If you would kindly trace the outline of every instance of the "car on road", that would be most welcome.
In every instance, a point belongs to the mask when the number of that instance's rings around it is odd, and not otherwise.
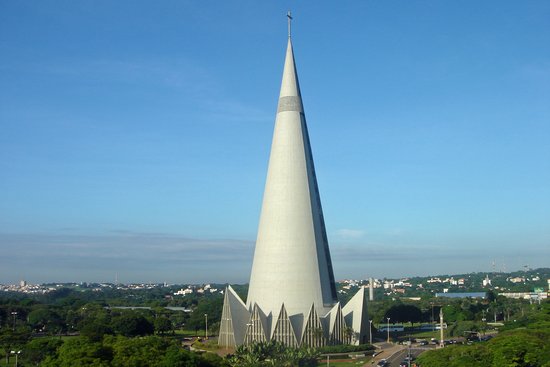
[[[377,363],[377,367],[385,367],[389,366],[389,362],[385,359],[382,359]]]
[[[402,362],[400,363],[400,367],[409,367],[409,362],[412,367],[414,358],[413,356],[406,356]]]

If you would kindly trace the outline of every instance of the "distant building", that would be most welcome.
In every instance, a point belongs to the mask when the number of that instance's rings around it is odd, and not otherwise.
[[[192,294],[194,292],[193,289],[190,288],[184,289],[183,288],[174,293],[174,295],[179,295],[184,296],[188,294]]]
[[[436,293],[435,295],[436,297],[455,298],[480,298],[485,299],[488,295],[484,292],[459,292],[455,293],[451,292],[448,292],[444,293]]]
[[[404,331],[404,326],[400,324],[395,324],[389,325],[389,327],[387,325],[381,324],[379,328],[378,329],[379,332],[387,332],[389,328],[389,331],[392,332],[400,332]]]
[[[512,278],[508,278],[509,281],[516,284],[517,283],[521,283],[525,282],[525,278],[523,277],[514,277]]]
[[[537,290],[533,291],[535,292],[510,292],[498,293],[499,296],[503,296],[507,298],[519,299],[534,300],[538,300],[547,299],[548,297],[548,293],[543,291]]]
[[[437,278],[433,278],[433,277],[429,279],[428,278],[427,283],[440,283],[442,282],[441,279],[436,277]]]

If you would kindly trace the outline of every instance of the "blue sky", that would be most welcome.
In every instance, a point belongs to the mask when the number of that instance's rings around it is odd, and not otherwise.
[[[0,1],[0,283],[60,281],[113,281],[117,272],[120,281],[217,282],[247,282],[250,271],[286,45],[286,10],[294,12],[293,41],[335,272],[337,279],[489,271],[494,260],[498,269],[550,266],[550,24],[550,1],[351,1],[347,2],[247,1],[48,1]]]

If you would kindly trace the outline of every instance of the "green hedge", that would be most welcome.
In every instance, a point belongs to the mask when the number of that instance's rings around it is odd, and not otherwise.
[[[369,344],[362,344],[358,345],[339,345],[325,346],[317,349],[321,354],[340,353],[354,352],[365,351],[370,351],[375,350],[373,346]]]

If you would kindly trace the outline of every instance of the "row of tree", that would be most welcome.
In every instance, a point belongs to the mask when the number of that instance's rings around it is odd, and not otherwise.
[[[15,328],[24,326],[29,328],[34,333],[54,334],[80,332],[104,326],[106,330],[112,329],[113,333],[143,335],[155,333],[168,333],[175,329],[185,328],[189,330],[205,330],[205,314],[209,314],[210,322],[209,329],[216,330],[221,313],[223,299],[219,296],[198,298],[189,308],[195,312],[172,311],[162,307],[155,307],[133,311],[121,310],[111,306],[121,303],[116,300],[97,299],[92,302],[85,302],[88,292],[76,292],[68,290],[56,292],[66,295],[54,299],[50,296],[43,298],[39,301],[32,299],[20,299],[14,298],[0,299],[0,328]],[[125,329],[131,328],[132,325],[136,327],[135,331]]]
[[[437,367],[441,366],[460,367],[541,367],[550,366],[550,302],[546,301],[539,306],[537,305],[518,319],[509,321],[497,336],[486,342],[469,345],[462,345],[450,346],[419,355],[418,362],[422,367]]]
[[[474,299],[470,298],[456,299],[451,299],[441,298],[411,302],[404,302],[400,300],[388,300],[369,302],[369,315],[375,323],[385,323],[389,317],[392,323],[414,323],[438,321],[440,309],[443,309],[444,318],[446,322],[451,323],[462,321],[505,321],[522,316],[529,307],[529,302],[522,300],[509,299],[501,296],[497,296],[493,293],[489,291],[487,299]]]
[[[163,307],[154,307],[147,309],[124,309],[113,307],[103,299],[89,295],[92,291],[76,291],[67,289],[58,291],[54,294],[35,298],[24,298],[19,295],[14,297],[0,298],[0,357],[7,359],[13,350],[22,350],[23,362],[28,357],[34,361],[45,356],[35,351],[41,349],[33,347],[42,342],[53,347],[68,348],[57,344],[60,339],[52,339],[51,336],[72,335],[80,335],[85,341],[80,344],[102,343],[106,336],[121,338],[146,337],[155,335],[162,336],[172,336],[176,330],[184,327],[188,330],[195,330],[195,334],[204,335],[206,313],[214,322],[209,323],[209,330],[215,333],[221,314],[221,297],[201,297],[191,306],[194,312],[171,311]],[[117,300],[109,300],[109,303],[120,304]],[[51,349],[40,344],[46,352]],[[85,302],[94,297],[93,302]]]
[[[64,341],[56,338],[37,338],[25,344],[19,366],[38,365],[46,367],[62,367],[83,366],[120,367],[141,366],[164,367],[209,367],[228,366],[228,362],[215,354],[210,353],[201,355],[182,349],[176,340],[157,336],[134,338],[107,335],[100,340],[94,340],[84,337],[73,337]]]

